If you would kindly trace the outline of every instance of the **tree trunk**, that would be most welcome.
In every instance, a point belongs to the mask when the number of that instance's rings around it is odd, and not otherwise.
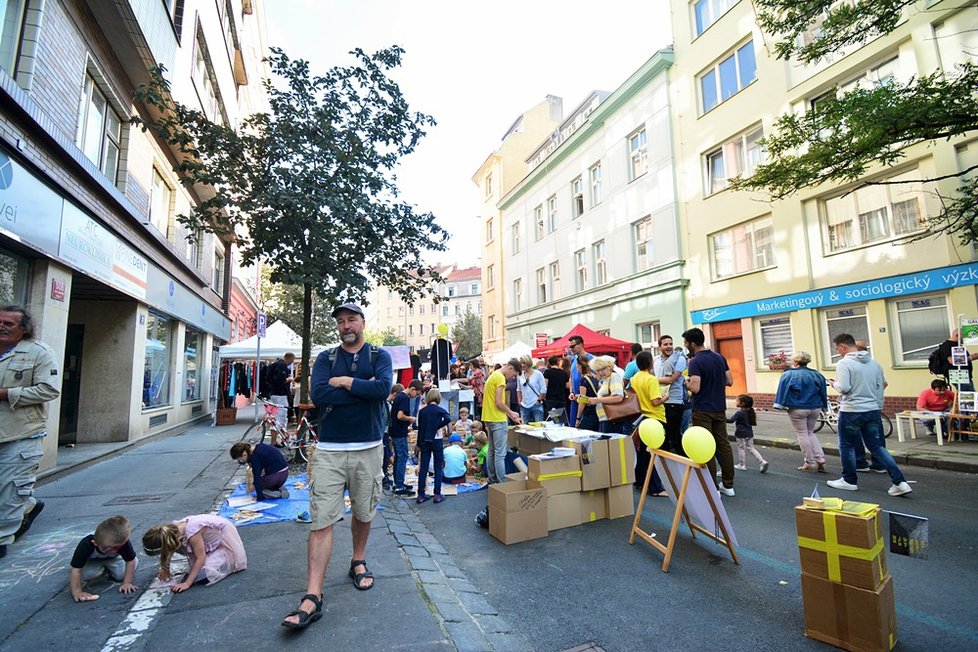
[[[311,334],[312,302],[312,284],[306,281],[303,285],[303,300],[302,343],[300,389],[300,403],[309,403],[309,381],[311,374],[311,369],[310,364],[312,335]]]

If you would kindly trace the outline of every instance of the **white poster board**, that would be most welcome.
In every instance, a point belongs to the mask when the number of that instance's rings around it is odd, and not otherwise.
[[[711,478],[708,467],[692,468],[694,477],[690,479],[685,497],[684,504],[687,513],[693,522],[709,532],[716,532],[720,531],[709,500],[703,489],[704,485],[711,488],[715,487],[715,481]],[[686,465],[676,461],[656,456],[655,461],[660,477],[672,503],[676,505],[678,498],[677,491],[679,487],[673,488],[667,480],[668,476],[662,467],[663,463],[668,465],[672,477],[679,481],[685,472]],[[729,537],[729,541],[734,547],[738,545],[735,534],[718,493],[714,493],[713,499],[716,509]],[[696,478],[696,474],[702,476],[703,484]]]

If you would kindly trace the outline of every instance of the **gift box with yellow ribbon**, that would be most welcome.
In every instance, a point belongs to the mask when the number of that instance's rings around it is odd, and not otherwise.
[[[874,591],[882,585],[888,576],[884,545],[883,525],[879,505],[849,501],[826,501],[821,507],[799,506],[795,508],[798,541],[802,573],[834,582]]]

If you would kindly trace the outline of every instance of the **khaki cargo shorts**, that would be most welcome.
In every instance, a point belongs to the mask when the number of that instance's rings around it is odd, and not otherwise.
[[[313,453],[310,481],[310,511],[312,519],[311,530],[319,530],[330,526],[343,518],[345,511],[344,489],[348,488],[352,514],[360,522],[372,522],[382,495],[382,472],[383,448],[380,441],[375,447],[356,451],[328,451],[318,447]]]

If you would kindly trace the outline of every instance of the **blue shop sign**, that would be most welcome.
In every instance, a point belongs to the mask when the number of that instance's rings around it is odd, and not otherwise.
[[[809,309],[815,309],[869,300],[916,294],[972,285],[978,285],[978,262],[953,266],[799,293],[746,302],[691,312],[691,323],[696,324],[709,323]]]

